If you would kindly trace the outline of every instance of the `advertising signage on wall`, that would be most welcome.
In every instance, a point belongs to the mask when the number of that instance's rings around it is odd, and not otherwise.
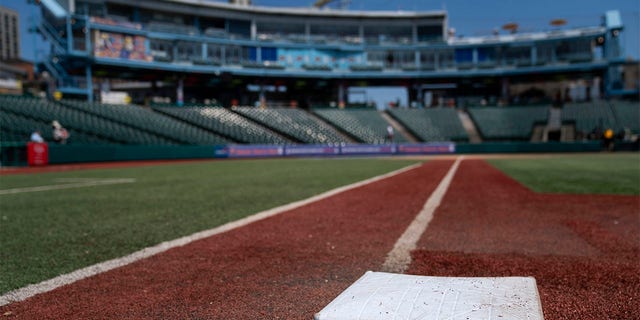
[[[229,145],[216,147],[214,153],[214,157],[221,158],[273,157],[319,156],[349,156],[372,155],[393,155],[446,154],[451,154],[456,152],[455,142],[435,142],[433,143],[407,144],[364,144],[342,145],[287,145],[283,146],[271,145]]]
[[[130,35],[118,33],[95,30],[94,33],[94,56],[98,58],[112,58],[129,60],[144,61],[150,62],[153,61],[153,57],[149,52],[148,40],[145,36]]]

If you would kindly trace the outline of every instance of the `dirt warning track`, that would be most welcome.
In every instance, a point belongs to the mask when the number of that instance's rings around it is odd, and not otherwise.
[[[418,168],[387,179],[352,190],[221,235],[211,237],[117,269],[0,308],[0,314],[8,313],[18,319],[309,319],[366,271],[379,269],[397,238],[401,235],[454,162],[447,160],[430,162]]]

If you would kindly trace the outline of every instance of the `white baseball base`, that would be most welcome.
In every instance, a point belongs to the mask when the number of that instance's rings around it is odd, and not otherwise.
[[[368,271],[315,316],[315,320],[363,320],[392,319],[400,320],[419,319],[428,319],[437,320],[452,319],[478,320],[511,319],[543,320],[543,314],[535,279],[531,277],[498,277],[494,278],[436,277],[408,275]]]

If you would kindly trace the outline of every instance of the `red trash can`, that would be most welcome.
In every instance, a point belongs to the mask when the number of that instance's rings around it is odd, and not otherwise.
[[[29,166],[43,166],[48,164],[48,146],[46,143],[28,142],[27,145],[27,161]]]

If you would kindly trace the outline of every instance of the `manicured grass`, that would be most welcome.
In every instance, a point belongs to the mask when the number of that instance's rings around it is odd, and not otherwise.
[[[612,154],[601,154],[554,156],[546,158],[516,159],[496,159],[489,161],[495,166],[536,192],[586,194],[617,194],[640,195],[640,153],[614,153]]]
[[[122,256],[148,246],[218,226],[260,211],[309,197],[327,190],[407,166],[416,162],[367,159],[330,160],[295,159],[290,160],[229,161],[166,165],[120,169],[90,170],[30,175],[0,176],[0,189],[59,184],[55,179],[72,178],[135,178],[135,183],[6,195],[0,195],[0,294],[93,264]]]

